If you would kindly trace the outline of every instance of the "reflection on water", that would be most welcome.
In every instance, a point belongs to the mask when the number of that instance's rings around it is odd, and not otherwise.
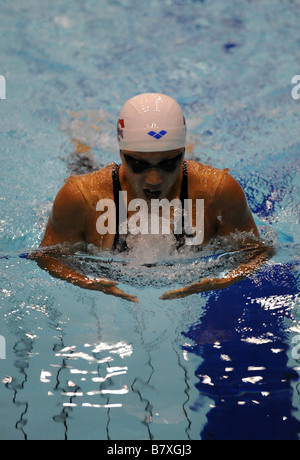
[[[195,371],[198,380],[197,387],[200,396],[193,406],[196,411],[201,407],[203,394],[211,399],[211,409],[207,415],[207,422],[200,432],[201,439],[228,439],[241,440],[245,439],[294,440],[298,439],[300,428],[299,415],[295,413],[293,402],[293,382],[299,382],[299,366],[292,366],[288,362],[289,342],[288,326],[297,324],[294,315],[295,307],[299,305],[299,291],[296,277],[292,266],[278,266],[274,265],[272,277],[276,282],[259,279],[247,280],[243,283],[242,289],[237,288],[222,291],[208,299],[205,312],[198,322],[190,327],[184,335],[193,341],[193,345],[186,348],[189,353],[194,353],[203,358],[203,362]]]
[[[103,409],[114,409],[123,407],[123,396],[129,392],[127,385],[120,383],[123,379],[116,380],[116,376],[127,376],[128,366],[113,366],[116,356],[122,359],[129,356],[133,353],[132,346],[124,342],[114,344],[101,343],[95,346],[84,344],[85,352],[76,351],[76,346],[60,348],[59,343],[54,346],[53,362],[49,365],[49,370],[42,369],[40,373],[40,382],[46,386],[47,391],[40,390],[39,397],[43,394],[55,400],[52,404],[53,409],[57,406],[61,406],[61,411],[51,417],[54,422],[64,424],[64,439],[68,439],[68,419],[76,407]],[[23,391],[28,382],[28,378],[30,374],[30,355],[34,345],[31,341],[20,340],[14,345],[14,353],[18,359],[14,363],[14,367],[18,369],[21,378],[7,376],[1,380],[7,389],[13,391],[12,403],[18,407],[21,412],[15,424],[15,428],[23,433],[24,439],[28,438],[26,428],[31,404],[27,401],[21,401]],[[109,440],[109,416],[106,429]],[[33,384],[36,388],[37,381]]]
[[[136,395],[141,405],[140,423],[145,427],[149,439],[153,438],[149,425],[153,417],[151,403],[144,394],[144,388],[148,386],[154,371],[149,354],[146,362],[141,367],[146,367],[146,379],[144,372],[128,375],[128,370],[131,366],[134,349],[133,344],[124,340],[108,342],[101,340],[103,323],[101,318],[93,309],[89,313],[94,319],[88,329],[82,332],[82,336],[88,336],[90,327],[96,326],[99,340],[96,344],[88,343],[65,345],[66,333],[61,314],[47,302],[43,309],[38,307],[34,310],[44,314],[38,321],[41,339],[35,334],[29,334],[26,330],[26,314],[31,315],[35,308],[31,304],[28,309],[23,304],[22,311],[18,308],[11,308],[7,315],[12,337],[19,336],[8,359],[13,361],[11,373],[2,378],[2,385],[14,394],[10,401],[15,408],[16,417],[14,427],[23,439],[41,439],[48,438],[61,439],[61,430],[55,430],[51,422],[63,428],[63,439],[85,439],[92,438],[111,439],[111,430],[115,431],[114,425],[116,418],[111,411],[117,411],[125,407],[127,411],[128,394]],[[43,318],[51,321],[50,328],[57,332],[49,346],[48,328],[43,334]],[[32,422],[41,418],[41,426],[37,427],[37,431],[32,433]],[[87,427],[78,422],[82,418],[87,420]],[[9,427],[10,437],[14,438],[13,426]],[[44,349],[43,340],[47,342],[48,348]],[[77,433],[74,437],[74,420]],[[81,337],[80,332],[78,337],[74,337],[74,342]],[[41,355],[40,363],[34,362]],[[47,432],[42,428],[46,422]],[[121,426],[116,433],[123,432]],[[84,317],[79,316],[83,322]],[[41,362],[43,367],[39,368]],[[38,402],[36,407],[36,397]]]
[[[164,433],[186,439],[298,439],[300,431],[299,418],[299,364],[290,357],[292,338],[298,329],[299,287],[299,274],[292,263],[283,265],[271,262],[256,276],[221,291],[167,304],[158,301],[152,305],[143,298],[138,306],[114,301],[105,303],[106,296],[99,294],[101,300],[99,306],[97,293],[87,295],[77,288],[53,280],[56,289],[56,303],[50,294],[51,286],[46,287],[39,281],[34,284],[34,294],[22,294],[18,300],[17,287],[14,293],[6,288],[5,298],[10,301],[6,309],[5,318],[13,343],[8,360],[4,363],[7,370],[2,376],[2,385],[12,396],[6,397],[10,411],[16,438],[30,439],[46,437],[58,439],[114,439],[122,435],[129,440],[134,431],[139,438],[162,439]],[[72,303],[62,303],[67,291]],[[19,264],[29,263],[23,260]]]
[[[119,355],[122,359],[132,354],[132,346],[123,342],[110,345],[102,342],[95,347],[89,344],[84,344],[85,352],[80,351],[76,352],[76,346],[64,347],[54,355],[55,357],[62,358],[62,365],[52,364],[51,367],[56,369],[53,379],[56,383],[54,389],[48,392],[48,396],[56,396],[63,410],[58,414],[53,416],[53,420],[58,423],[63,423],[65,430],[65,439],[68,439],[68,418],[79,405],[83,408],[105,409],[109,410],[123,407],[122,398],[118,400],[118,396],[125,395],[129,392],[126,383],[120,388],[120,384],[115,384],[115,376],[126,375],[128,367],[110,366],[114,361],[114,355]],[[109,439],[109,416],[108,415],[106,430]],[[59,376],[63,371],[63,379]],[[51,379],[46,382],[51,384]],[[92,370],[88,370],[91,366]],[[49,371],[48,375],[52,375]]]

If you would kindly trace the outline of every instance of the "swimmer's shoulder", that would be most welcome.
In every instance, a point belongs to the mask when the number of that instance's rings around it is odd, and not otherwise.
[[[224,216],[223,221],[227,226],[227,234],[229,234],[229,229],[236,228],[245,231],[249,231],[253,228],[256,234],[257,231],[247,200],[244,190],[236,179],[229,173],[229,169],[220,169],[194,162],[188,162],[189,193],[192,198],[203,198],[206,204],[206,208],[210,208],[211,212],[216,216]]]
[[[69,177],[66,181],[65,185],[67,186],[76,187],[80,191],[83,196],[85,200],[93,205],[100,200],[105,198],[109,199],[113,199],[113,194],[112,175],[114,167],[115,167],[113,163],[104,168],[99,170],[92,173],[81,175],[73,175]]]
[[[212,199],[217,191],[219,186],[223,179],[229,175],[228,169],[221,169],[217,168],[194,161],[188,160],[187,162],[189,189],[193,194],[200,195],[210,195]]]

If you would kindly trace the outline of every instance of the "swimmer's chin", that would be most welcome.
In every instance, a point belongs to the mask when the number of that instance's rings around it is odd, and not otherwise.
[[[148,189],[144,189],[143,192],[145,198],[148,202],[152,200],[153,199],[160,199],[162,195],[162,193],[161,191],[157,191]]]

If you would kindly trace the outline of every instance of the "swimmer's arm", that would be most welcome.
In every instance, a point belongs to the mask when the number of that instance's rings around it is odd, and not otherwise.
[[[223,289],[256,273],[274,254],[274,249],[270,247],[259,247],[251,249],[251,260],[241,264],[236,269],[229,271],[223,278],[206,278],[199,282],[182,288],[164,293],[160,298],[163,300],[170,300],[185,297],[197,293]]]
[[[63,254],[63,245],[71,246],[77,243],[85,242],[85,234],[87,213],[85,201],[80,191],[72,181],[67,181],[56,197],[44,236],[40,246],[40,250],[31,253],[30,258],[35,259],[40,267],[49,272],[52,276],[66,281],[82,288],[90,290],[96,290],[131,301],[136,302],[136,297],[128,295],[115,286],[119,283],[102,278],[91,279],[63,264],[56,256]]]
[[[57,259],[58,254],[62,252],[55,247],[50,249],[41,251],[37,251],[30,254],[30,259],[35,259],[40,267],[48,272],[52,276],[56,278],[64,280],[70,283],[86,289],[93,290],[100,290],[104,291],[114,287],[119,283],[113,281],[107,280],[103,278],[91,279],[74,270],[71,269]]]
[[[91,279],[76,271],[71,269],[58,260],[57,260],[52,249],[52,255],[46,251],[42,251],[30,256],[30,257],[35,259],[40,267],[48,272],[52,276],[56,278],[61,279],[79,287],[89,290],[100,291],[106,294],[116,296],[132,302],[138,303],[136,296],[129,295],[117,287],[118,283],[114,281],[103,278],[97,278]]]
[[[230,271],[222,278],[206,278],[201,281],[177,290],[167,292],[160,298],[164,300],[184,297],[196,293],[217,290],[225,288],[254,274],[275,254],[274,248],[266,245],[261,241],[258,231],[244,193],[240,185],[227,173],[222,183],[215,205],[217,235],[231,237],[236,240],[237,236],[241,238],[240,243],[240,248],[245,254],[244,260],[237,268]]]

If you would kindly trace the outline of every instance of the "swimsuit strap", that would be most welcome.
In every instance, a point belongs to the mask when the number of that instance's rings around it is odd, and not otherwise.
[[[182,205],[182,209],[184,209],[184,200],[187,199],[188,199],[188,177],[187,162],[185,161],[183,161],[183,167],[182,165],[183,174],[180,199]]]
[[[187,163],[184,159],[182,168],[183,172],[182,182],[181,189],[181,193],[180,198],[182,210],[182,234],[176,234],[174,235],[176,239],[177,243],[177,249],[178,249],[185,244],[186,232],[185,234],[184,225],[184,200],[188,199],[188,172]]]
[[[114,199],[116,212],[116,231],[113,248],[117,249],[119,242],[119,224],[120,226],[119,217],[119,192],[122,191],[120,182],[119,177],[119,171],[120,165],[116,164],[115,163],[112,174],[113,188]],[[182,210],[184,210],[184,200],[188,198],[188,177],[187,164],[185,160],[182,167],[183,173],[181,190],[180,201],[181,199]],[[184,222],[184,213],[182,213],[182,225],[183,233],[179,235],[177,234],[175,235],[177,242],[178,247],[183,246],[185,241]],[[127,248],[126,242],[122,242],[122,250],[126,250]]]
[[[116,212],[115,214],[116,216],[116,233],[115,235],[113,249],[117,249],[117,247],[119,240],[119,224],[120,226],[119,217],[119,192],[122,190],[119,178],[119,171],[120,165],[116,164],[115,164],[112,172],[113,188],[114,200]]]

